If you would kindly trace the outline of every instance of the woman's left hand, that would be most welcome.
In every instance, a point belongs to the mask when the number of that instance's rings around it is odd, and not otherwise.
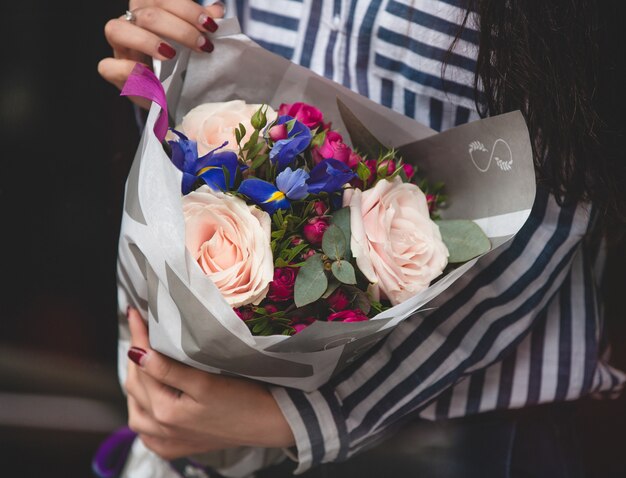
[[[140,437],[147,447],[163,458],[168,460],[199,453],[241,446],[276,447],[288,447],[294,445],[294,437],[280,409],[266,386],[257,382],[207,373],[173,360],[151,349],[149,344],[147,327],[137,311],[131,308],[128,315],[132,346],[129,352],[128,376],[125,385],[128,396],[129,425]]]

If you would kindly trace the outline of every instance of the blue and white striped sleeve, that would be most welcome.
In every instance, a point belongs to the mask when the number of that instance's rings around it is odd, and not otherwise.
[[[298,465],[297,474],[321,463],[344,460],[375,443],[389,431],[412,417],[465,376],[501,360],[518,345],[545,310],[568,276],[574,258],[579,250],[590,224],[589,209],[584,205],[561,207],[550,194],[539,189],[530,218],[513,240],[499,250],[482,258],[476,265],[430,305],[436,307],[430,315],[407,319],[357,363],[314,392],[308,393],[292,389],[273,387],[272,392],[292,429],[296,440]]]

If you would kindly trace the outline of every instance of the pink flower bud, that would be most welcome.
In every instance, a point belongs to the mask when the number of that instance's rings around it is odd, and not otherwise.
[[[296,246],[302,244],[303,240],[302,238],[298,236],[294,236],[291,240],[291,244],[292,246]]]
[[[328,207],[324,201],[319,200],[315,202],[313,206],[313,212],[314,212],[316,216],[322,216],[328,211]]]
[[[311,245],[316,246],[321,245],[323,235],[329,225],[329,221],[328,217],[322,216],[309,219],[307,223],[303,226],[303,234],[306,239]]]
[[[304,261],[315,254],[317,252],[313,249],[310,249],[301,255],[303,261]]]
[[[266,304],[264,307],[265,310],[268,315],[270,315],[275,313],[278,311],[278,307],[276,305],[272,304]]]
[[[293,299],[293,294],[295,279],[297,275],[297,268],[289,267],[279,267],[274,270],[274,274],[273,281],[270,283],[267,297],[271,300],[276,302],[280,302]]]
[[[337,289],[326,299],[331,309],[335,311],[341,311],[345,309],[350,305],[350,301],[346,293],[341,289]]]
[[[280,140],[288,138],[288,133],[287,128],[285,124],[278,124],[273,126],[269,129],[268,134],[271,140],[276,142]]]
[[[332,314],[328,316],[328,321],[349,322],[356,322],[368,320],[368,317],[364,314],[362,310],[358,309],[351,309],[349,310],[345,310],[338,312]]]

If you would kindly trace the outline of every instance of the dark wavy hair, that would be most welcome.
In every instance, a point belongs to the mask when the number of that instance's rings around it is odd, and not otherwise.
[[[616,2],[593,0],[466,0],[467,13],[463,24],[478,28],[480,41],[475,80],[476,91],[485,91],[477,105],[481,116],[494,115],[520,109],[525,118],[533,141],[535,164],[538,182],[549,188],[561,202],[591,201],[611,232],[622,228],[626,223],[626,163],[620,147],[624,141],[624,93],[623,60],[626,54],[619,47],[618,35],[623,35],[617,25],[615,18],[621,18]]]

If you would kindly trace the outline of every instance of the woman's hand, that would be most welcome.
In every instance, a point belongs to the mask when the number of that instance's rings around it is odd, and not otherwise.
[[[287,447],[294,445],[294,437],[283,415],[268,389],[262,384],[248,380],[210,374],[185,365],[150,349],[146,326],[136,310],[129,309],[129,323],[132,347],[129,352],[128,378],[125,385],[128,395],[129,427],[138,433],[145,445],[157,454],[168,460],[199,453],[240,446]]]
[[[136,63],[140,62],[149,66],[152,58],[160,60],[172,59],[177,53],[169,41],[173,41],[199,51],[211,52],[214,44],[206,37],[207,32],[213,32],[218,28],[213,18],[221,18],[225,12],[221,1],[205,8],[191,0],[129,0],[129,10],[132,14],[132,20],[125,19],[125,15],[111,20],[105,25],[105,35],[113,50],[113,57],[101,60],[98,66],[99,73],[105,79],[121,89]]]

